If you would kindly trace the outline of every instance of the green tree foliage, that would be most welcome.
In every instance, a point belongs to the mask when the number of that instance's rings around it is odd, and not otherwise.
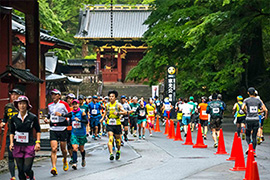
[[[183,95],[187,94],[204,95],[208,93],[217,92],[239,93],[239,89],[242,87],[254,86],[266,80],[266,67],[264,53],[266,49],[269,51],[269,46],[264,46],[265,41],[263,37],[269,39],[269,34],[270,4],[268,0],[173,0],[157,0],[152,3],[154,9],[145,23],[150,27],[144,35],[145,40],[150,48],[147,53],[137,66],[131,70],[127,78],[132,80],[139,81],[146,79],[152,84],[165,77],[166,67],[169,65],[176,65],[177,71],[178,93]]]

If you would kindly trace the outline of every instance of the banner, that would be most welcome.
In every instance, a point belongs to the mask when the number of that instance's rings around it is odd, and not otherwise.
[[[170,102],[173,103],[177,102],[176,101],[176,70],[174,66],[168,66],[167,71],[167,97],[168,97]]]
[[[158,85],[154,85],[153,87],[152,85],[152,98],[157,97],[155,96],[159,96],[159,86]]]

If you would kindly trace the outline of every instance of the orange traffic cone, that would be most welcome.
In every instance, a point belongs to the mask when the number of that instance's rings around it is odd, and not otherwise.
[[[252,170],[251,175],[252,175],[250,180],[260,180],[259,176],[258,165],[257,167],[257,162],[253,161],[252,168]]]
[[[183,141],[182,137],[181,136],[180,125],[179,120],[177,124],[176,135],[174,141]]]
[[[220,134],[219,139],[217,152],[213,154],[229,154],[226,152],[224,138],[223,134],[223,130],[221,128],[220,130]]]
[[[159,116],[157,116],[156,125],[155,133],[156,132],[161,132],[159,122]]]
[[[237,148],[237,141],[238,135],[236,131],[234,137],[234,138],[232,146],[231,153],[230,157],[227,159],[226,160],[228,161],[232,161],[236,159],[236,155],[237,151],[236,146]]]
[[[185,143],[182,144],[184,145],[193,145],[191,132],[190,128],[190,124],[189,123],[188,127],[186,139]]]
[[[239,136],[237,139],[238,143],[237,141],[237,153],[235,161],[235,166],[229,170],[233,171],[244,171],[246,170],[244,156],[243,151],[241,138]]]
[[[193,145],[193,148],[207,148],[207,145],[204,144],[202,134],[201,125],[199,122],[197,137],[197,141],[195,145]]]
[[[171,121],[172,120],[168,120],[168,123],[169,125],[167,138],[170,139],[172,136]]]
[[[168,138],[170,139],[174,139],[175,138],[175,134],[174,121],[172,120],[171,119],[170,123],[171,137]]]
[[[149,129],[149,124],[150,123],[146,122],[147,123],[146,128],[147,129]]]
[[[168,134],[169,132],[169,123],[167,119],[166,122],[164,135]]]
[[[246,168],[245,176],[244,180],[250,180],[252,175],[252,171],[253,161],[255,161],[254,156],[253,146],[252,143],[249,144],[248,155],[247,159]]]

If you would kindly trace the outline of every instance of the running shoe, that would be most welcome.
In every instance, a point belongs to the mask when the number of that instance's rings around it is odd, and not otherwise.
[[[114,160],[114,155],[112,154],[110,154],[110,158],[108,159],[113,160]]]
[[[245,152],[246,155],[248,155],[248,153],[249,149],[248,148]]]
[[[100,131],[99,136],[102,136],[102,132],[101,133]]]
[[[152,137],[154,135],[151,134],[148,136]]]
[[[94,140],[97,140],[97,137],[95,135]]]
[[[217,148],[218,147],[218,143],[215,143],[214,146],[214,148]]]
[[[207,140],[207,136],[205,134],[204,136],[204,140]]]
[[[113,146],[112,150],[115,151],[115,147]]]
[[[127,136],[124,140],[127,142],[128,140]]]
[[[70,166],[73,162],[73,159],[71,158],[69,162]]]
[[[133,134],[133,132],[134,128],[131,128],[130,131],[131,134]]]
[[[133,137],[137,137],[137,136],[134,132]]]
[[[257,137],[257,144],[260,145],[261,144],[260,137]]]
[[[85,159],[82,159],[82,161],[81,166],[84,167],[86,166],[86,162]]]
[[[264,136],[260,137],[262,138],[262,141],[266,141],[265,140]]]
[[[10,178],[10,180],[17,180],[15,179],[17,178],[14,177]]]
[[[70,168],[69,167],[67,160],[65,163],[63,158],[63,170],[66,171]]]
[[[124,142],[122,140],[121,142],[121,146],[124,146]]]
[[[188,135],[186,134],[183,136],[186,137]]]
[[[145,141],[145,135],[144,135],[142,137]]]
[[[139,139],[141,139],[141,135],[139,135]]]
[[[92,135],[92,139],[95,139],[95,135]]]
[[[128,139],[127,136],[128,135],[124,134],[124,139],[127,143]]]
[[[257,156],[254,150],[254,155],[255,159]]]
[[[120,158],[120,156],[121,152],[119,151],[117,151],[116,154],[116,160],[119,160]]]
[[[242,136],[242,140],[245,140],[245,133],[243,133]]]
[[[96,136],[100,139],[101,139],[101,135],[99,134]]]
[[[74,170],[77,170],[77,164],[73,164],[72,167]]]
[[[56,168],[52,168],[50,172],[53,176],[57,175],[58,173]]]

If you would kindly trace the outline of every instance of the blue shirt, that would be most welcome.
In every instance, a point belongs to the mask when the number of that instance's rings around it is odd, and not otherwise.
[[[100,110],[102,109],[101,104],[99,103],[90,102],[88,106],[91,117],[97,116],[101,116]]]
[[[82,136],[86,135],[86,125],[84,121],[86,120],[82,118],[86,118],[82,115],[83,112],[81,111],[79,111],[75,113],[73,112],[71,112],[72,116],[71,118],[72,128],[71,134],[77,136]],[[76,117],[81,121],[76,121],[75,118]]]

